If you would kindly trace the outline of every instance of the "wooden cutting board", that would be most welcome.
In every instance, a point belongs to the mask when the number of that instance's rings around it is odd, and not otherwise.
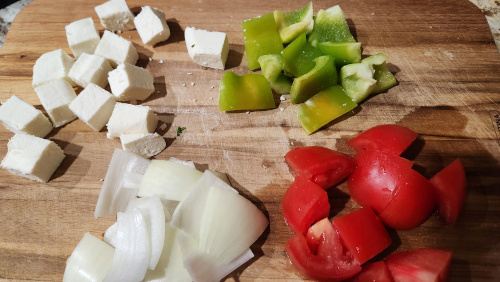
[[[363,44],[363,55],[383,52],[390,57],[390,68],[395,74],[399,85],[366,101],[354,112],[330,124],[324,129],[310,136],[303,132],[293,112],[295,108],[288,99],[280,101],[277,94],[278,109],[267,111],[224,113],[218,111],[218,86],[224,71],[202,68],[191,61],[186,50],[183,33],[187,26],[228,33],[230,51],[226,69],[241,74],[249,73],[246,63],[241,21],[276,10],[294,10],[305,5],[307,1],[195,1],[128,0],[128,6],[137,14],[142,4],[157,7],[165,12],[172,34],[169,40],[154,47],[143,45],[136,31],[125,32],[120,35],[132,41],[140,54],[139,65],[150,70],[154,75],[156,92],[143,104],[151,107],[169,127],[161,132],[169,143],[167,149],[155,158],[162,159],[173,157],[194,161],[200,169],[208,168],[227,173],[234,187],[258,206],[270,218],[270,227],[252,247],[257,257],[229,276],[230,281],[299,280],[301,275],[289,264],[283,245],[293,235],[282,219],[280,200],[293,178],[282,156],[297,146],[312,145],[324,146],[352,155],[345,142],[359,132],[376,125],[390,123],[408,127],[420,134],[419,142],[404,156],[414,160],[416,169],[429,178],[457,157],[461,159],[467,172],[469,194],[462,213],[455,226],[444,226],[435,213],[417,229],[401,232],[390,231],[394,243],[377,260],[393,252],[428,247],[452,250],[451,281],[498,281],[500,274],[500,59],[485,18],[470,1],[391,1],[387,0],[337,1],[314,1],[315,12],[340,3],[354,36]],[[93,219],[94,208],[113,150],[120,147],[119,141],[106,139],[105,132],[95,132],[79,119],[55,130],[48,137],[63,148],[66,158],[49,183],[42,184],[14,176],[0,169],[0,278],[19,280],[61,280],[67,259],[86,231],[101,238],[104,230],[115,221],[115,217]],[[61,48],[70,54],[63,27],[73,21],[91,16],[102,34],[103,29],[93,8],[105,0],[72,1],[66,0],[37,0],[30,4],[16,17],[0,53],[0,102],[15,94],[40,109],[41,105],[31,85],[33,64],[42,53]],[[346,184],[331,189],[332,216],[346,213],[358,207],[348,196]],[[6,156],[8,139],[14,134],[0,127],[0,157]],[[180,136],[175,136],[178,126],[187,128]]]

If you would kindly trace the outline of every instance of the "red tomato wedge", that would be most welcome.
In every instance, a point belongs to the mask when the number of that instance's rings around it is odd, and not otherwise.
[[[328,217],[330,209],[327,192],[313,182],[303,177],[296,177],[295,180],[287,190],[282,201],[282,211],[286,222],[295,234],[305,234],[312,224],[326,217]]]
[[[427,219],[436,206],[436,199],[433,185],[423,176],[410,168],[402,174],[398,184],[399,187],[390,203],[386,207],[379,215],[379,217],[385,225],[397,230],[408,230],[416,227]]]
[[[357,152],[359,152],[363,150],[372,149],[383,151],[399,155],[403,153],[415,140],[418,136],[418,134],[407,128],[402,126],[390,124],[386,124],[373,127],[361,133],[347,142],[347,144]]]
[[[413,162],[391,153],[377,150],[365,150],[356,154],[354,158],[357,164],[356,168],[347,181],[350,195],[357,203],[364,207],[369,207],[378,213],[382,212],[392,199],[398,187],[401,182],[403,173],[411,169]]]
[[[430,181],[435,188],[439,215],[446,223],[451,225],[455,223],[460,213],[466,197],[466,177],[464,168],[460,160],[457,159],[450,164],[431,178]]]
[[[333,224],[347,249],[351,252],[353,256],[361,265],[378,254],[388,247],[392,241],[386,229],[375,213],[369,208],[361,208],[333,220]]]
[[[362,266],[362,271],[351,279],[347,280],[349,282],[395,282],[385,262],[383,261],[377,261],[379,262],[368,263]]]
[[[311,227],[306,238],[303,234],[297,234],[287,241],[285,248],[292,265],[303,275],[310,279],[323,280],[333,280],[337,281],[347,279],[355,275],[361,271],[361,266],[344,247],[339,236],[331,223],[325,218]],[[309,245],[315,246],[313,252],[309,247]]]
[[[407,252],[401,252],[390,255],[386,260],[387,266],[395,281],[421,282],[434,281],[439,282],[447,280],[452,254],[450,251],[435,249],[417,249]]]
[[[312,146],[308,147],[299,147],[292,150],[285,155],[285,160],[294,172],[296,176],[303,176],[325,189],[326,189],[335,185],[350,175],[354,169],[355,165],[354,161],[349,157],[330,149],[317,146]]]

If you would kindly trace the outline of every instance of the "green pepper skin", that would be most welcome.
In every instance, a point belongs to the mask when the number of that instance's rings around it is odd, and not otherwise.
[[[309,37],[309,41],[312,45],[316,47],[318,43],[325,42],[343,43],[344,42],[356,42],[351,33],[340,6],[336,5],[326,10],[321,10],[317,13],[314,24],[314,28]]]
[[[283,51],[283,47],[279,33],[275,22],[273,12],[265,15],[243,21],[242,24],[245,46],[245,51],[249,70],[253,70],[259,68],[258,58],[263,55],[272,54],[279,54]]]
[[[264,76],[269,82],[272,89],[277,93],[281,94],[290,93],[292,83],[291,79],[282,73],[281,73],[283,66],[283,60],[282,55],[270,54],[259,57],[258,61],[261,67],[262,72]]]
[[[373,77],[374,70],[370,64],[360,63],[353,64],[349,64],[342,67],[340,71],[340,77],[341,85],[344,89],[347,94],[351,97],[354,102],[358,104],[368,97],[372,92],[377,82]]]
[[[372,67],[374,71],[373,78],[377,81],[376,84],[372,90],[371,94],[375,94],[383,92],[396,85],[397,85],[397,81],[394,76],[390,71],[386,63],[388,59],[387,55],[382,53],[378,53],[380,54],[373,55],[362,60],[362,63],[368,64]]]
[[[313,133],[330,122],[355,108],[357,105],[345,92],[341,86],[334,86],[320,92],[309,99],[304,103],[298,106],[295,111],[299,121],[306,133],[309,135]]]
[[[258,110],[276,108],[274,97],[268,82],[265,77],[259,74],[253,74],[253,73],[240,76],[231,71],[227,71],[221,79],[219,94],[219,111]]]
[[[340,68],[345,65],[355,63],[359,63],[361,60],[361,42],[347,43],[339,43],[327,42],[323,42],[318,44],[318,48],[323,54],[332,56],[334,58],[337,68]]]
[[[301,34],[305,32],[309,34],[312,30],[314,25],[313,14],[313,5],[310,1],[306,6],[298,10],[289,12],[283,12],[279,10],[274,10],[274,16],[276,23],[281,39],[283,43],[289,43]]]
[[[299,36],[283,50],[282,54],[283,58],[283,69],[286,75],[293,77],[298,77],[303,75],[307,73],[314,68],[315,64],[314,59],[323,55],[321,51],[313,46],[307,42],[306,36],[305,32]]]
[[[293,81],[290,93],[291,97],[291,103],[296,104],[303,103],[317,93],[332,86],[337,85],[338,76],[334,61],[330,56],[322,56],[314,59],[316,64],[312,70],[305,74],[297,78]]]

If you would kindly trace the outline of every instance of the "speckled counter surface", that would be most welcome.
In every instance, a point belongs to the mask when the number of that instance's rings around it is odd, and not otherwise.
[[[475,4],[482,11],[486,18],[488,22],[496,44],[500,52],[500,0],[468,0]],[[5,37],[12,22],[19,11],[28,4],[35,0],[21,0],[0,10],[0,49],[3,44]]]

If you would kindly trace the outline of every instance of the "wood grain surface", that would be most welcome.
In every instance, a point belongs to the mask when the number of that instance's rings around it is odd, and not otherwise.
[[[390,231],[394,243],[376,259],[382,259],[389,253],[423,247],[441,248],[453,251],[450,281],[499,281],[500,274],[500,58],[485,18],[473,4],[465,0],[423,1],[355,0],[335,1],[314,1],[314,12],[340,4],[356,39],[363,43],[363,55],[386,53],[399,85],[364,102],[352,113],[330,124],[324,129],[310,136],[304,133],[294,114],[295,106],[276,97],[278,109],[265,111],[229,113],[218,112],[218,86],[224,71],[201,68],[189,59],[182,32],[188,26],[227,33],[231,49],[226,68],[240,74],[249,73],[246,63],[241,21],[276,10],[293,10],[305,5],[307,1],[214,1],[202,0],[194,1],[128,0],[129,7],[137,14],[144,5],[156,6],[165,12],[172,34],[169,40],[154,47],[143,45],[136,31],[123,32],[121,36],[132,41],[140,54],[138,65],[149,69],[154,74],[156,92],[142,104],[150,106],[168,126],[162,133],[169,147],[155,158],[166,159],[173,157],[194,161],[200,169],[209,168],[227,173],[234,187],[258,206],[270,218],[270,227],[252,247],[256,257],[229,276],[227,281],[301,280],[301,276],[290,264],[284,250],[284,243],[293,235],[282,219],[280,200],[293,178],[282,156],[295,147],[306,145],[324,146],[352,155],[345,142],[359,132],[376,125],[389,123],[406,126],[420,134],[418,142],[404,155],[414,161],[417,170],[429,177],[458,157],[463,161],[468,179],[468,197],[456,226],[444,226],[435,213],[417,229],[401,232]],[[55,130],[47,138],[61,146],[67,156],[49,183],[42,184],[14,176],[0,169],[0,278],[10,280],[62,280],[66,260],[86,231],[101,238],[104,230],[115,221],[114,217],[94,219],[93,214],[99,191],[114,149],[120,147],[119,141],[106,139],[105,132],[95,132],[78,119]],[[93,8],[105,0],[35,0],[15,18],[0,54],[0,102],[15,94],[40,109],[41,105],[31,85],[33,64],[42,53],[61,48],[71,54],[66,41],[64,26],[75,20],[92,17],[102,35],[103,29]],[[332,217],[360,207],[348,196],[346,184],[330,189]],[[0,157],[6,156],[8,139],[14,134],[0,127]],[[187,128],[180,136],[175,136],[178,125]]]

